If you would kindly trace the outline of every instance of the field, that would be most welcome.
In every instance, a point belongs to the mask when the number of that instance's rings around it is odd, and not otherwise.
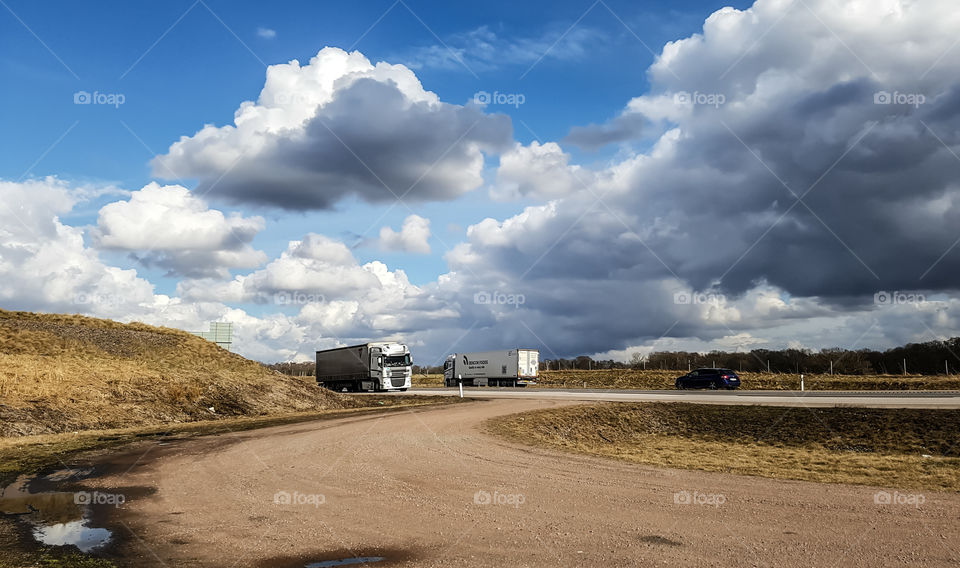
[[[581,370],[541,371],[536,388],[576,388],[657,390],[674,388],[674,379],[687,371],[622,369],[618,370]],[[960,390],[960,376],[886,375],[810,375],[804,374],[804,387],[809,390]],[[741,388],[755,390],[800,390],[800,378],[798,374],[785,374],[744,372],[739,374],[743,382]],[[420,374],[413,377],[415,387],[439,387],[443,385],[443,376],[438,374]]]
[[[519,442],[659,466],[821,482],[863,484],[892,487],[960,491],[960,410],[920,410],[832,408],[815,409],[750,406],[719,406],[678,403],[608,403],[537,411],[508,417],[487,423],[488,430]]]

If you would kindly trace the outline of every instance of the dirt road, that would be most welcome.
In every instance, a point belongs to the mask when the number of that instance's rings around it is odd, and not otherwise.
[[[876,488],[779,481],[703,472],[666,470],[528,448],[507,443],[479,431],[481,421],[498,415],[570,403],[532,400],[491,400],[453,406],[300,424],[140,448],[140,454],[112,457],[124,467],[93,482],[105,491],[130,493],[114,523],[123,542],[114,551],[135,566],[298,566],[345,557],[384,557],[374,565],[445,566],[832,566],[955,565],[960,559],[960,495]]]

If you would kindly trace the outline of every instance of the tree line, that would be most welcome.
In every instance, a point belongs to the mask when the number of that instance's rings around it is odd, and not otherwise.
[[[909,344],[882,351],[868,349],[852,350],[837,348],[815,350],[791,348],[779,350],[757,349],[746,352],[713,351],[706,353],[679,351],[654,352],[645,356],[635,352],[628,362],[595,359],[584,355],[572,358],[540,359],[540,370],[645,369],[682,371],[703,367],[721,367],[741,371],[784,373],[828,373],[852,375],[879,374],[914,374],[931,375],[960,373],[960,336],[951,339]],[[289,375],[308,376],[315,373],[315,362],[285,362],[266,365],[272,369]],[[414,374],[438,374],[443,372],[442,366],[429,366],[413,365]]]

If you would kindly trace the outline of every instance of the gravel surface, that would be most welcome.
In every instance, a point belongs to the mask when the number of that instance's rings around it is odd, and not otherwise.
[[[515,445],[482,432],[482,421],[501,415],[568,404],[560,401],[493,400],[453,406],[302,424],[138,448],[136,452],[109,456],[114,472],[89,482],[103,490],[132,495],[113,517],[120,543],[112,550],[124,564],[141,566],[295,566],[349,556],[386,558],[373,565],[434,566],[849,566],[956,565],[960,560],[960,494],[771,480],[717,473],[660,469]]]

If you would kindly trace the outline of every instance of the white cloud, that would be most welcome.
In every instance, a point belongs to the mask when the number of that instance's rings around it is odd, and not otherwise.
[[[79,201],[97,192],[86,186],[76,187],[55,178],[18,183],[0,180],[0,294],[2,308],[49,312],[79,313],[125,321],[137,321],[189,330],[205,330],[210,320],[235,322],[235,349],[244,355],[266,361],[308,358],[314,349],[338,345],[352,337],[366,338],[398,333],[432,322],[451,320],[454,313],[409,284],[402,271],[390,271],[379,261],[360,266],[344,244],[319,235],[311,235],[290,244],[288,250],[262,270],[225,284],[217,279],[184,280],[179,298],[155,293],[154,286],[131,269],[121,269],[105,264],[95,250],[84,245],[83,230],[63,224],[58,217],[70,212]],[[273,304],[263,316],[254,316],[243,309],[226,305],[266,298],[273,302],[278,292],[286,293],[287,304]],[[177,234],[158,235],[166,245],[174,246]],[[133,202],[150,193],[133,192]],[[281,313],[281,309],[294,309],[292,314]],[[326,299],[309,293],[326,294]]]
[[[20,182],[0,181],[0,253],[0,300],[7,306],[14,305],[24,309],[72,311],[84,309],[110,317],[124,316],[131,305],[153,304],[153,285],[138,276],[134,270],[123,270],[103,264],[95,252],[85,247],[82,230],[62,223],[59,217],[69,212],[80,199],[92,193],[89,187],[76,191],[69,184],[55,178]]]
[[[543,199],[551,199],[567,195],[575,191],[589,186],[593,181],[594,174],[576,165],[569,165],[569,154],[564,153],[557,143],[549,142],[543,144],[533,141],[528,147],[518,143],[509,151],[501,155],[496,183],[491,190],[491,197],[498,200],[516,199],[527,196]]]
[[[531,65],[543,59],[567,61],[581,59],[592,50],[596,51],[605,38],[603,32],[580,25],[572,28],[565,24],[538,37],[527,37],[516,34],[498,34],[485,25],[472,30],[447,37],[441,45],[436,44],[417,48],[399,58],[413,68],[425,67],[478,72],[494,70],[505,65]]]
[[[408,252],[420,254],[430,254],[431,248],[428,241],[431,235],[430,226],[430,220],[411,213],[404,221],[400,231],[398,232],[387,226],[381,228],[377,243],[382,250]]]
[[[256,32],[259,37],[265,39],[274,39],[278,33],[275,30],[268,28],[258,27]]]
[[[426,91],[412,71],[402,65],[372,64],[361,54],[328,47],[320,51],[305,67],[297,61],[269,66],[265,84],[257,102],[245,101],[235,113],[234,124],[221,127],[207,125],[192,137],[185,136],[171,146],[168,153],[152,160],[156,175],[200,179],[199,191],[240,201],[292,209],[327,208],[350,194],[371,202],[393,201],[400,196],[409,201],[451,199],[481,185],[485,152],[498,152],[509,147],[512,128],[506,115],[487,115],[476,105],[462,106],[442,103],[434,92]]]
[[[252,268],[268,260],[265,253],[253,249],[249,242],[265,227],[262,217],[244,217],[236,213],[226,216],[220,211],[208,208],[206,203],[182,186],[162,186],[152,183],[131,194],[129,200],[110,203],[100,209],[96,228],[92,233],[95,244],[104,249],[134,251],[144,253],[138,258],[144,265],[157,265],[174,273],[191,277],[214,276],[226,276],[229,268]]]

